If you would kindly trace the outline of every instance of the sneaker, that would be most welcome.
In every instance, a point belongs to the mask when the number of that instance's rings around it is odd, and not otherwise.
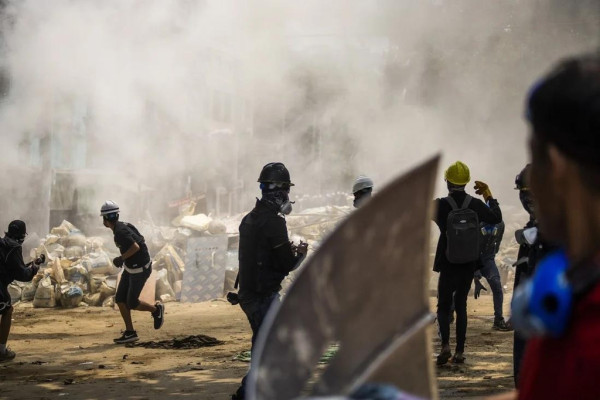
[[[493,324],[492,329],[500,331],[511,331],[512,329],[512,327],[508,324],[507,324],[503,318],[499,319],[496,319]]]
[[[152,316],[154,320],[154,329],[160,329],[162,326],[164,322],[164,309],[165,309],[164,305],[160,303],[156,303],[155,305],[156,307],[156,311],[152,313]]]
[[[447,349],[443,349],[437,357],[436,362],[437,365],[440,366],[444,365],[449,361],[452,356],[451,350]]]
[[[14,359],[16,355],[16,353],[8,348],[6,348],[5,351],[6,352],[0,353],[0,363],[10,361]]]
[[[135,342],[139,340],[139,338],[137,335],[136,331],[123,331],[121,337],[114,339],[114,342],[118,344],[123,344],[128,343]]]

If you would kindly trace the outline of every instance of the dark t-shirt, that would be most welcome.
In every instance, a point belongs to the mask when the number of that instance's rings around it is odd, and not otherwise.
[[[140,248],[134,255],[124,261],[125,265],[130,268],[136,268],[143,267],[150,262],[150,255],[144,238],[135,227],[131,224],[119,221],[117,221],[115,225],[114,234],[114,240],[115,244],[119,249],[121,255],[128,251],[134,243],[137,243]]]
[[[241,301],[248,301],[277,292],[281,289],[281,282],[295,266],[298,260],[294,255],[290,244],[285,219],[275,210],[263,201],[259,200],[253,210],[243,218],[239,230],[240,234],[239,253],[239,293]]]
[[[434,221],[438,226],[440,230],[440,234],[436,251],[434,266],[434,271],[441,271],[441,269],[449,267],[460,267],[476,269],[476,262],[458,265],[450,263],[446,256],[447,239],[446,235],[448,214],[452,211],[451,205],[443,198],[439,198],[434,201]],[[468,208],[475,211],[478,215],[479,221],[489,224],[499,224],[502,220],[502,214],[497,200],[493,199],[488,200],[489,207],[482,201],[476,198],[472,198]],[[460,207],[463,203],[467,194],[463,191],[458,191],[450,193],[450,195]]]

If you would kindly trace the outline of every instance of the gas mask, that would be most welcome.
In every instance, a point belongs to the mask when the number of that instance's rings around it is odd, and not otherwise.
[[[360,207],[363,203],[372,197],[372,188],[365,188],[354,193],[354,195],[353,206],[356,208]]]
[[[533,201],[531,197],[531,193],[528,191],[521,190],[520,192],[519,190],[519,198],[521,202],[524,209],[532,216],[534,216],[534,206]]]
[[[261,188],[263,192],[263,200],[272,205],[277,209],[277,211],[284,215],[288,215],[292,212],[292,208],[293,202],[289,200],[289,186],[280,184],[271,183],[267,184],[261,184]]]

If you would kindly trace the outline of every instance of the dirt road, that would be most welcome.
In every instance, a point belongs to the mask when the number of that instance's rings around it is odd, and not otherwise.
[[[249,364],[232,359],[235,355],[249,348],[250,337],[248,324],[239,307],[233,307],[222,300],[197,304],[167,303],[165,327],[158,331],[152,330],[152,320],[148,314],[134,312],[134,322],[142,341],[171,339],[175,337],[200,334],[214,337],[224,342],[220,345],[188,350],[171,350],[116,346],[112,342],[122,328],[118,312],[106,308],[48,309],[34,309],[28,304],[17,305],[9,345],[18,354],[14,362],[0,364],[0,399],[128,399],[152,399],[189,398],[208,400],[225,400],[236,389]],[[462,399],[500,392],[512,388],[512,365],[511,361],[512,333],[502,333],[491,330],[492,318],[491,296],[484,296],[476,301],[469,299],[470,322],[467,343],[467,363],[459,367],[450,365],[437,370],[441,399]],[[434,351],[439,347],[436,339]]]

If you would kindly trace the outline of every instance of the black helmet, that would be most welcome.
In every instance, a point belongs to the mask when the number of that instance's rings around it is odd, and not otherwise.
[[[527,164],[521,172],[516,176],[515,181],[515,190],[529,190],[529,186],[527,181],[531,164]]]
[[[291,186],[295,186],[291,181],[289,172],[283,163],[277,162],[273,162],[265,165],[262,170],[258,179],[258,182],[263,183],[285,183]]]
[[[6,235],[14,239],[24,239],[27,234],[26,231],[26,225],[24,221],[20,220],[15,220],[11,222],[10,221]]]

